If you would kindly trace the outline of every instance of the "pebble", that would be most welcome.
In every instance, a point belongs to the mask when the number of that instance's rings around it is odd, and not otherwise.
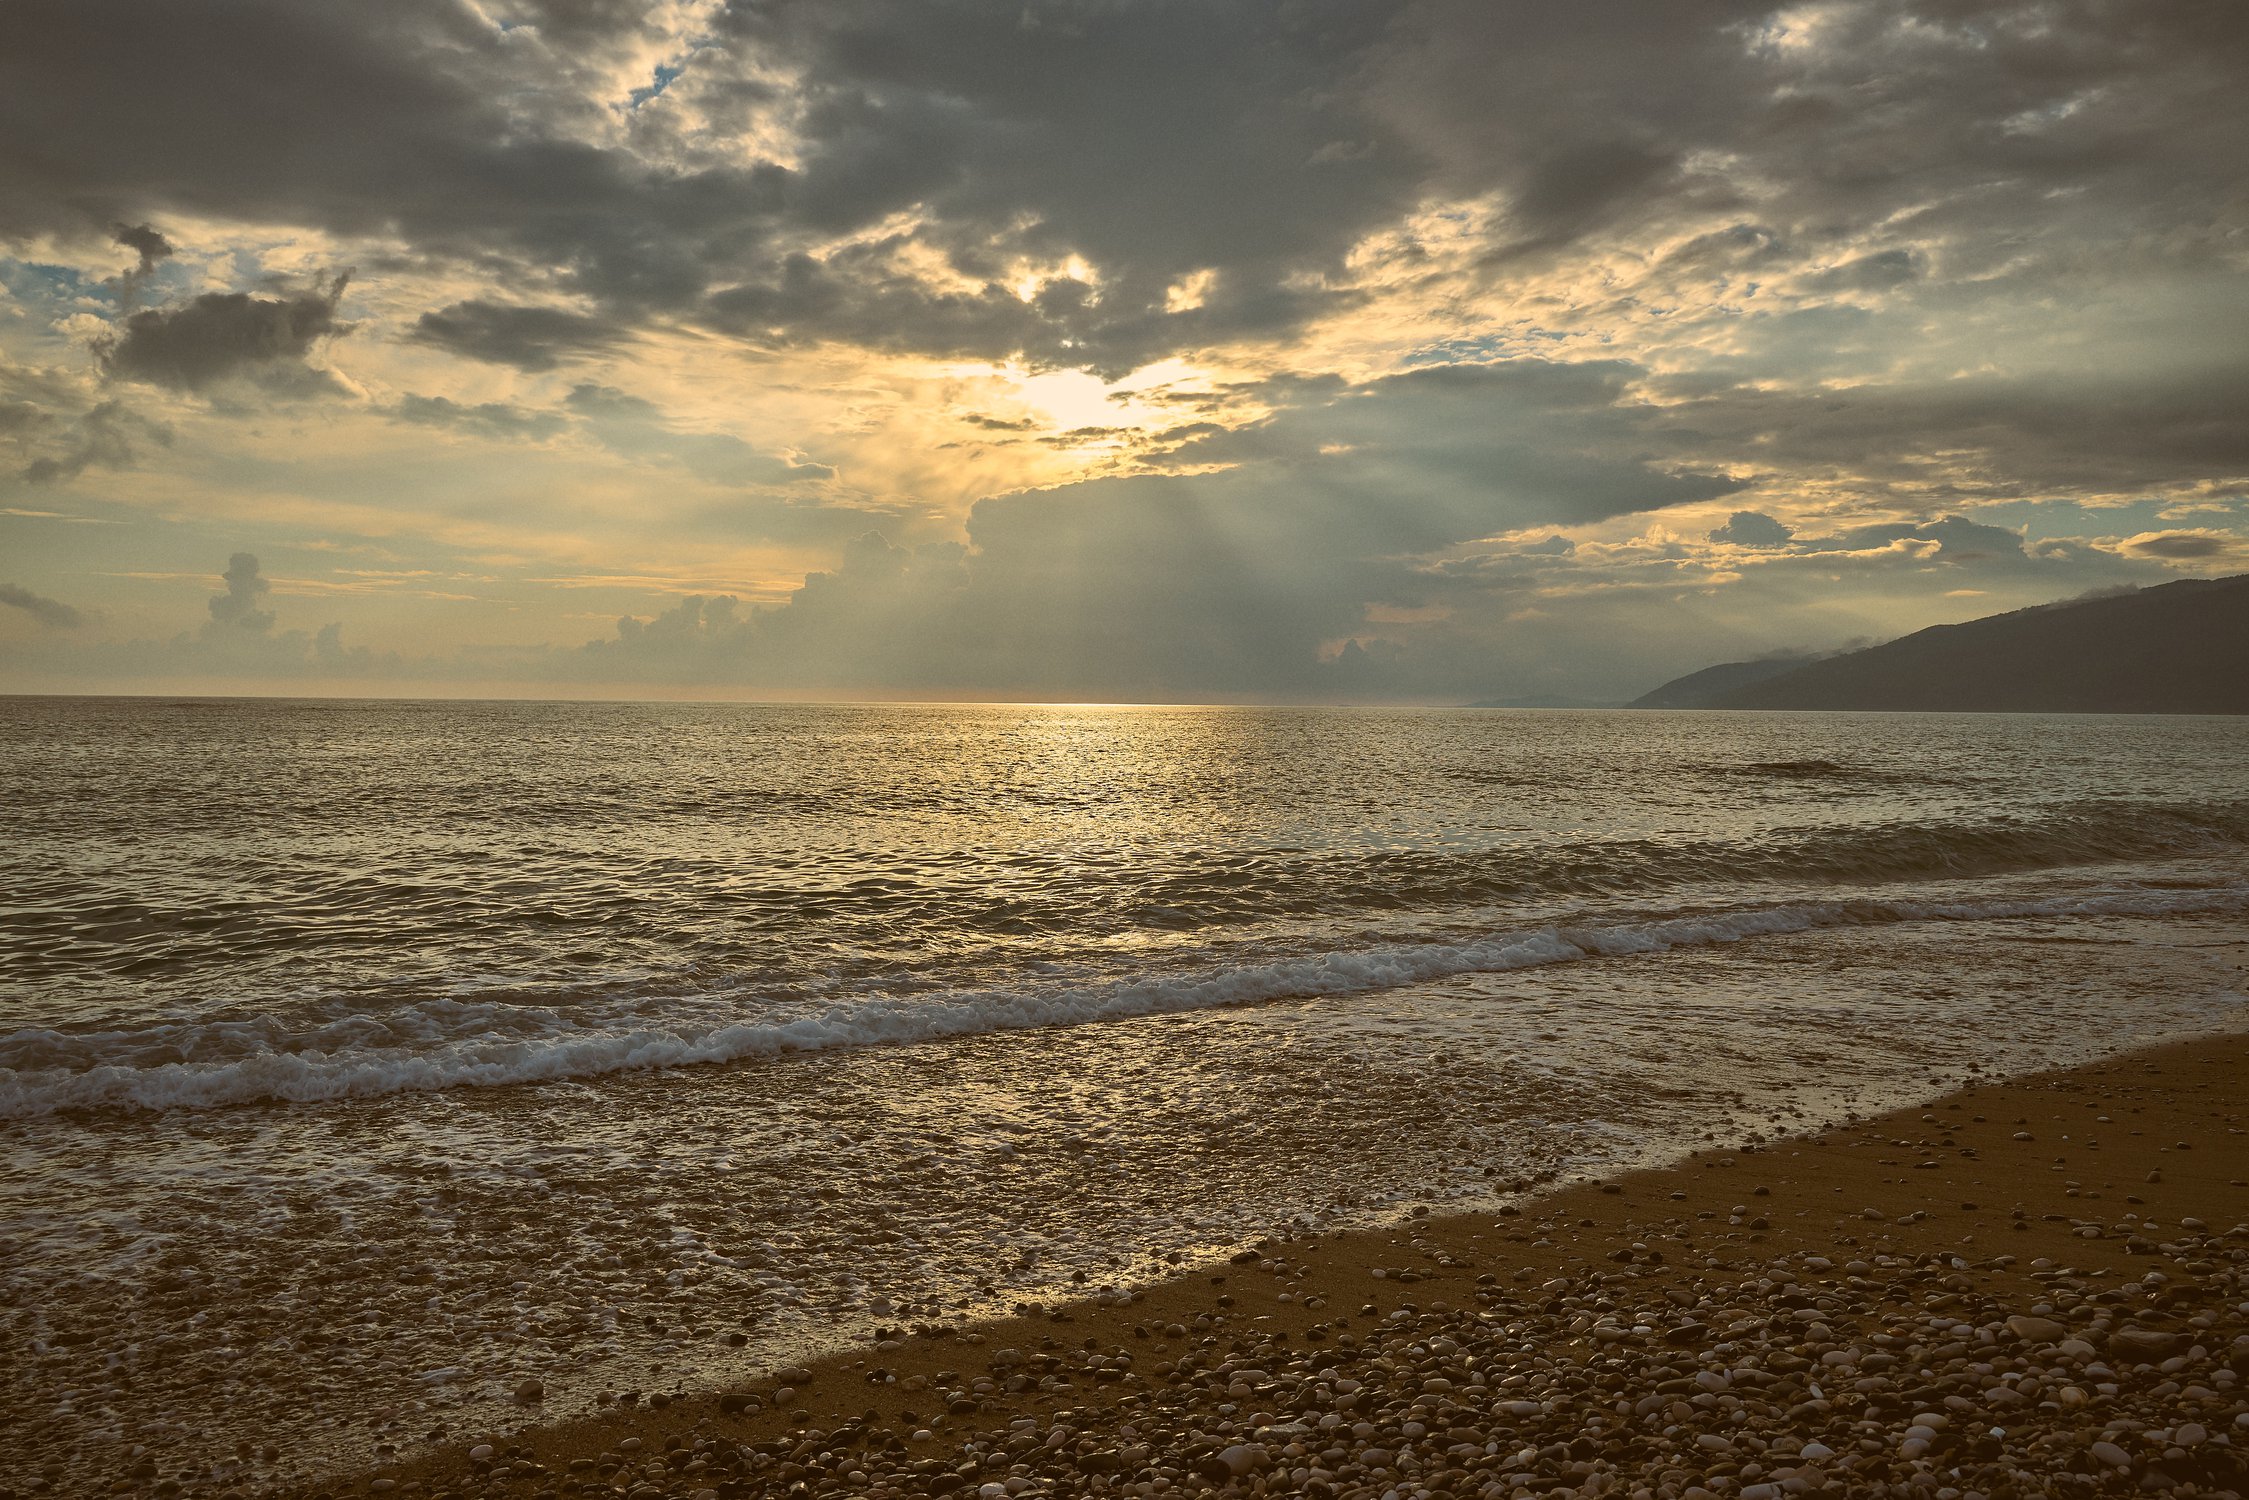
[[[2096,1441],[2088,1449],[2090,1456],[2101,1463],[2116,1468],[2128,1468],[2131,1463],[2130,1455],[2113,1443],[2106,1441]]]
[[[1646,1282],[1639,1267],[1588,1257],[1584,1269],[1525,1286],[1485,1277],[1457,1306],[1431,1298],[1333,1320],[1317,1342],[1230,1318],[1146,1327],[1123,1345],[1060,1337],[990,1351],[963,1335],[913,1414],[822,1419],[690,1406],[656,1437],[618,1439],[601,1455],[517,1459],[526,1449],[479,1444],[419,1493],[473,1500],[594,1492],[648,1500],[785,1495],[807,1500],[1181,1500],[1209,1496],[1358,1500],[1575,1496],[1622,1500],[2051,1496],[2088,1500],[2138,1490],[2248,1495],[2249,1229],[2213,1232],[2180,1224],[2131,1257],[2137,1278],[2084,1274],[2053,1262],[1980,1257],[1968,1243],[1943,1256],[1872,1253],[1842,1265],[1805,1253],[1675,1270]],[[821,1383],[801,1365],[775,1372],[780,1400]]]

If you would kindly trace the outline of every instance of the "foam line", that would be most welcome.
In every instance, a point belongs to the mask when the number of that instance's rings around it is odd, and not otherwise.
[[[129,1031],[77,1037],[44,1030],[0,1037],[0,1056],[39,1057],[55,1065],[0,1069],[0,1118],[24,1119],[73,1110],[166,1110],[270,1102],[305,1102],[591,1077],[623,1071],[721,1063],[774,1054],[896,1044],[1244,1005],[1286,998],[1353,994],[1477,973],[1501,972],[1600,957],[1639,955],[1819,929],[1901,922],[2080,916],[2151,916],[2249,909],[2249,886],[2185,890],[2134,889],[2043,900],[1809,902],[1591,926],[1554,926],[1500,933],[1467,942],[1406,944],[1312,954],[1258,965],[1048,990],[986,990],[843,1002],[809,1014],[690,1027],[593,1028],[536,1009],[544,1034],[494,1036],[481,1006],[462,1016],[475,1031],[404,1046],[347,1040],[328,1048],[307,1044],[355,1032],[348,1018],[297,1039],[276,1023],[235,1029],[234,1042],[255,1048],[246,1056],[143,1063],[128,1060],[149,1051],[151,1037]],[[379,1018],[367,1018],[367,1036],[396,1036]]]

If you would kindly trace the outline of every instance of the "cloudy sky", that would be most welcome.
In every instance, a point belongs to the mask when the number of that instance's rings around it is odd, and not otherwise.
[[[1288,700],[1622,699],[1712,661],[1853,642],[2096,590],[2249,570],[2249,19],[2239,0],[1576,1],[1452,0],[9,0],[0,63],[0,689]]]

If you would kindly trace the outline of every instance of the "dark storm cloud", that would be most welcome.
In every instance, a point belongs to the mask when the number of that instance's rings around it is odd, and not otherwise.
[[[2093,241],[2168,263],[2221,264],[2239,157],[2230,133],[2245,21],[2223,0],[1959,0],[1807,7],[1808,39],[1783,35],[1771,6],[1726,0],[1559,6],[1486,0],[1135,0],[792,0],[730,7],[633,100],[584,93],[651,40],[646,9],[602,0],[501,5],[499,28],[444,0],[396,4],[16,0],[1,80],[0,234],[66,233],[173,211],[402,237],[418,252],[553,281],[622,323],[687,318],[774,343],[845,339],[909,351],[1030,357],[1113,372],[1181,347],[1286,330],[1351,303],[1332,283],[1351,245],[1433,197],[1498,193],[1505,209],[1493,274],[1607,232],[1743,208],[1755,183],[1758,212],[1791,256],[1826,265],[1830,247],[1879,230],[1937,244],[1856,247],[1825,290],[1867,292],[1961,274],[2059,274]],[[472,321],[449,346],[518,365],[589,345],[509,338]],[[1052,263],[1076,253],[1100,278],[1019,298],[1004,283],[1018,256]],[[731,133],[764,108],[790,137],[787,162],[762,160]],[[1166,312],[1166,289],[1204,269],[1215,273],[1200,307]],[[945,285],[911,274],[893,252],[909,241],[948,267]],[[821,240],[846,234],[860,242],[813,259]]]
[[[1724,0],[1646,6],[1613,0],[1563,7],[1464,0],[1430,0],[1416,8],[1371,91],[1386,117],[1438,164],[1437,177],[1458,193],[1498,186],[1511,196],[1521,240],[1549,244],[1593,222],[1747,201],[1737,184],[1757,182],[1757,213],[1811,243],[1873,226],[1906,209],[1915,233],[2011,229],[1970,253],[2035,257],[2048,230],[2133,237],[2145,245],[2204,229],[2235,175],[2224,103],[2238,82],[2246,26],[2239,8],[2213,0],[2121,4],[2108,0],[1937,0],[1789,8]],[[1878,280],[1906,269],[1896,261],[1860,267]],[[2111,217],[2127,202],[2141,217]]]
[[[39,147],[0,157],[0,229],[16,233],[69,232],[93,218],[127,220],[156,205],[259,222],[311,224],[348,233],[403,227],[436,241],[465,228],[485,240],[514,220],[557,206],[556,192],[609,181],[594,156],[548,138],[534,109],[507,133],[507,106],[478,86],[501,81],[511,61],[502,37],[445,0],[405,0],[378,8],[283,0],[116,0],[94,7],[63,0],[25,0],[11,7],[11,45],[0,57],[0,134]],[[538,80],[518,76],[530,89],[513,102],[535,105]]]
[[[772,172],[730,167],[685,172],[581,139],[576,131],[606,106],[573,91],[549,48],[486,24],[472,8],[431,0],[366,7],[335,0],[120,0],[93,7],[66,0],[25,0],[10,7],[10,46],[0,52],[0,235],[84,234],[90,226],[165,211],[403,239],[417,254],[490,268],[507,263],[576,275],[622,306],[691,299],[709,279],[696,262],[714,233],[739,246],[769,205]]]
[[[992,233],[1025,216],[1034,222],[1021,244],[1159,278],[1204,266],[1292,263],[1338,250],[1372,209],[1395,206],[1401,187],[1376,145],[1341,155],[1328,148],[1363,140],[1369,123],[1348,101],[1347,73],[1378,39],[1395,7],[1318,1],[1284,8],[1233,0],[1151,0],[1125,5],[1078,0],[1026,5],[953,0],[930,4],[851,0],[731,9],[724,24],[731,41],[753,55],[788,59],[803,69],[812,153],[804,164],[801,213],[827,228],[844,229],[922,203],[950,227],[960,268],[973,277]]]
[[[95,216],[163,209],[403,236],[426,253],[514,257],[627,317],[697,312],[707,292],[722,326],[770,325],[782,339],[850,337],[885,327],[894,346],[952,351],[1027,348],[1093,362],[1108,343],[1142,356],[1190,337],[1289,325],[1322,299],[1280,284],[1291,271],[1331,264],[1363,227],[1414,200],[1415,184],[1386,155],[1338,82],[1378,37],[1390,7],[1320,2],[1281,11],[1261,4],[798,4],[729,11],[667,94],[730,108],[770,72],[794,75],[799,165],[693,159],[695,130],[680,133],[690,160],[642,159],[625,146],[587,144],[575,131],[599,101],[555,97],[560,54],[521,33],[493,33],[451,5],[174,5],[135,0],[98,8],[26,0],[0,84],[0,136],[41,144],[0,164],[0,233],[68,232]],[[790,271],[790,250],[909,210],[927,217],[920,236],[981,292],[966,298],[902,282],[865,255],[812,275]],[[1028,310],[998,286],[1013,256],[1091,259],[1107,278],[1098,303],[1057,291]],[[621,11],[539,6],[534,26],[603,43],[628,31]],[[1205,305],[1165,332],[1164,293],[1174,279],[1207,266],[1223,271]]]
[[[84,618],[79,610],[63,602],[37,594],[14,584],[0,583],[0,604],[25,612],[42,625],[54,628],[74,628],[82,624]]]
[[[2139,370],[2024,376],[1980,372],[1932,382],[1859,384],[1822,390],[1718,385],[1666,408],[1666,420],[1684,446],[1707,454],[1740,455],[1784,470],[1850,476],[1875,494],[1892,487],[1980,496],[2146,491],[2249,474],[2249,364],[2232,363],[2154,373]],[[1656,386],[1685,395],[1697,384],[1657,381]]]
[[[335,316],[350,273],[340,273],[324,284],[272,299],[243,292],[205,293],[180,306],[144,310],[127,317],[123,333],[96,344],[96,356],[104,375],[180,391],[199,392],[231,379],[248,377],[278,388],[317,390],[330,384],[333,378],[306,366],[307,356],[349,327]]]
[[[788,191],[790,225],[835,234],[911,209],[926,220],[913,236],[938,251],[965,286],[936,291],[897,271],[880,242],[817,262],[797,259],[719,289],[712,309],[726,324],[789,339],[854,338],[884,346],[984,355],[1020,351],[1055,362],[1119,369],[1183,344],[1288,328],[1344,300],[1290,276],[1334,267],[1357,236],[1414,202],[1417,184],[1352,97],[1348,81],[1379,42],[1396,5],[1202,3],[898,4],[854,3],[741,8],[728,13],[728,43],[753,55],[790,59],[801,71],[808,152]],[[1079,254],[1101,274],[1098,287],[1057,281],[1026,301],[1002,284],[1011,256],[1058,259]],[[1217,272],[1199,308],[1165,312],[1171,284],[1205,268]]]
[[[420,316],[410,337],[483,362],[507,365],[530,373],[556,369],[564,360],[605,352],[616,347],[625,338],[624,330],[605,320],[554,307],[497,304],[480,300],[467,300]]]

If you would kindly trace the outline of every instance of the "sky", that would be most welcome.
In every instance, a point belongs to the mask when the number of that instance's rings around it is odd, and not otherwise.
[[[2249,20],[2238,0],[1845,0],[1778,7],[1727,0],[760,0],[9,0],[0,65],[0,691],[1302,702],[1618,702],[1711,662],[1847,646],[2079,594],[2249,570]]]

